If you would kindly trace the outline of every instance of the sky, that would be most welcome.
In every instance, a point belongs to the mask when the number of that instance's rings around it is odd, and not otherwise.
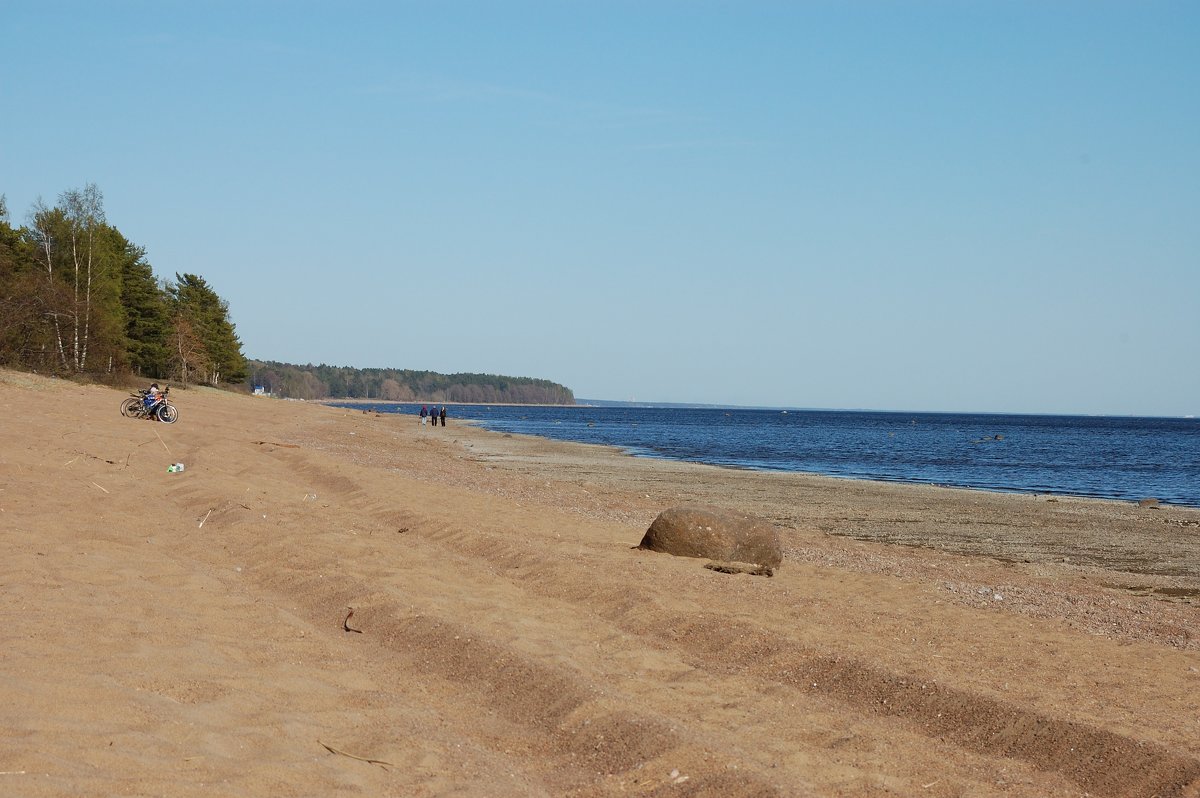
[[[539,377],[566,384],[581,398],[814,408],[1151,415],[1200,414],[1200,2],[934,2],[654,2],[254,2],[58,2],[0,3],[0,187],[14,224],[24,223],[32,203],[93,182],[102,189],[108,221],[142,248],[159,277],[198,273],[225,300],[248,358],[289,362]]]

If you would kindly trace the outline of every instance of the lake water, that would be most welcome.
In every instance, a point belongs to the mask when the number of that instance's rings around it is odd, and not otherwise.
[[[1031,493],[1047,493],[1128,500],[1152,497],[1167,503],[1200,507],[1200,420],[1196,419],[738,409],[621,405],[561,407],[448,405],[448,418],[473,420],[491,430],[620,447],[633,455],[699,462],[728,467],[813,473],[822,475]],[[395,403],[354,404],[340,406],[411,415],[415,424],[420,405]]]

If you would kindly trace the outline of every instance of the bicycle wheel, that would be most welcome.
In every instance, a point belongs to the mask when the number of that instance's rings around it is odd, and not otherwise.
[[[174,423],[178,417],[178,411],[174,406],[167,404],[162,404],[157,410],[157,416],[159,420],[165,423]]]

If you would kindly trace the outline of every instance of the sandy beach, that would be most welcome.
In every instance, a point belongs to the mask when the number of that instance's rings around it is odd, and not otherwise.
[[[0,796],[941,796],[1200,796],[1200,510],[749,472],[633,458],[611,449],[489,433],[450,417],[446,428],[421,427],[414,418],[193,389],[171,391],[181,419],[173,426],[121,417],[122,391],[0,370]],[[781,527],[786,560],[773,578],[716,573],[702,562],[632,549],[661,509],[695,500],[761,515]]]

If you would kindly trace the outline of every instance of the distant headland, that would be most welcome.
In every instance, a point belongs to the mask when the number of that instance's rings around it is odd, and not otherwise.
[[[251,386],[254,391],[284,398],[311,400],[355,399],[404,402],[421,401],[464,403],[533,404],[571,405],[576,403],[572,389],[545,379],[474,373],[441,374],[436,372],[386,368],[360,368],[325,365],[300,365],[269,361],[250,360],[249,365]]]

